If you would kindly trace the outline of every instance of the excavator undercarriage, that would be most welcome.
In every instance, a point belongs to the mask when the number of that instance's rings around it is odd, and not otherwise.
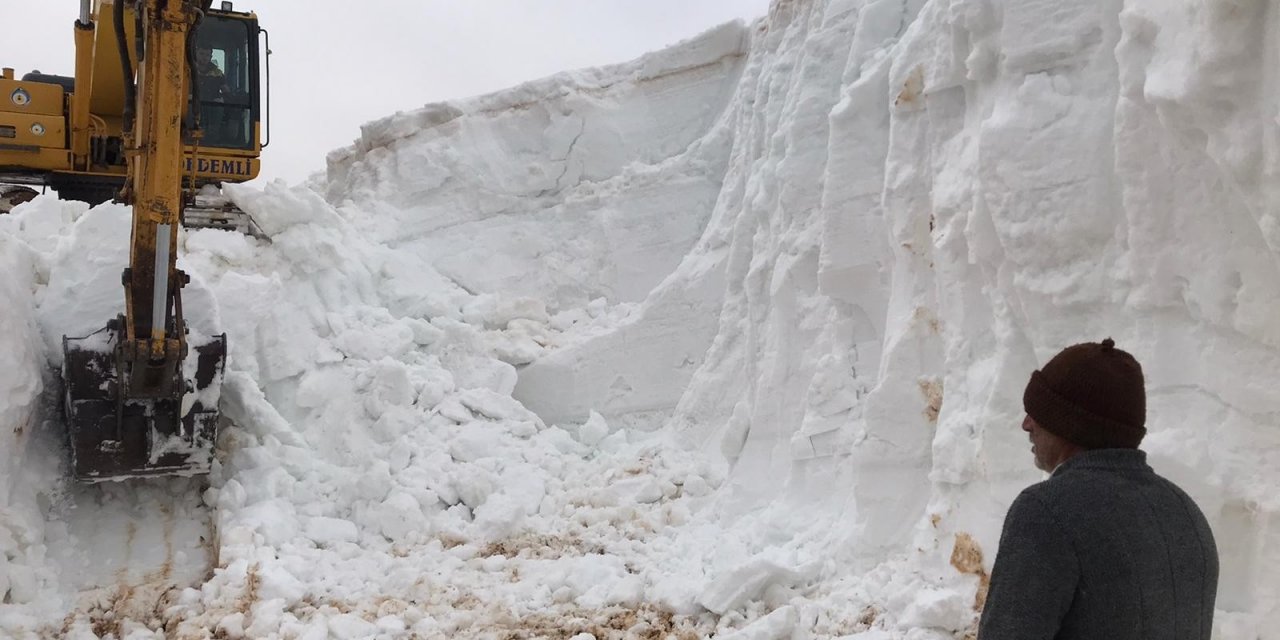
[[[253,216],[239,208],[231,199],[222,194],[220,190],[206,186],[196,193],[184,207],[181,223],[184,228],[206,228],[232,231],[262,239],[267,238]],[[0,176],[0,214],[8,213],[18,206],[35,198],[40,192],[25,184],[5,184],[5,176]],[[118,187],[100,187],[97,192],[103,195],[95,197],[83,191],[70,190],[60,191],[59,196],[64,200],[83,200],[94,206],[114,198]],[[41,183],[32,183],[37,187]]]
[[[184,207],[182,225],[188,228],[208,228],[232,231],[259,238],[266,239],[265,235],[252,216],[235,205],[230,199],[218,192],[212,193],[202,192],[196,194],[190,203]]]

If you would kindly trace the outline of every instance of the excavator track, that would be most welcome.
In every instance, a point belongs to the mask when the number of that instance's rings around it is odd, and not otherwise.
[[[235,206],[230,199],[220,194],[201,193],[196,195],[193,201],[184,207],[182,225],[188,228],[212,228],[233,231],[259,238],[267,238],[251,215]]]

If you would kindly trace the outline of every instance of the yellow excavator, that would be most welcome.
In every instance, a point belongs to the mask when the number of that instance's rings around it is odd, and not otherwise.
[[[89,337],[63,337],[65,405],[74,477],[94,481],[152,475],[197,475],[209,471],[219,417],[217,403],[227,351],[226,336],[193,336],[184,317],[181,292],[189,277],[175,266],[179,226],[201,209],[196,191],[204,185],[251,178],[258,172],[258,29],[255,15],[235,12],[228,1],[215,10],[207,0],[83,0],[76,28],[76,76],[72,79],[29,75],[19,82],[5,69],[0,94],[11,102],[0,115],[0,167],[9,171],[1,178],[36,177],[63,193],[114,193],[117,200],[133,207],[129,263],[123,274],[124,312]]]
[[[171,4],[190,5],[196,20],[183,33],[191,35],[176,54],[185,71],[172,78],[151,78],[152,87],[162,82],[183,93],[180,117],[184,122],[183,150],[175,162],[187,187],[194,187],[181,221],[185,226],[231,228],[244,232],[256,232],[251,218],[229,204],[217,191],[199,188],[251,180],[259,175],[261,151],[267,144],[260,75],[269,47],[262,41],[269,37],[253,13],[235,11],[232,2],[222,2],[216,9],[210,0],[150,3],[145,0],[81,0],[80,14],[74,25],[75,69],[73,77],[32,72],[16,79],[13,68],[3,68],[0,77],[0,214],[37,195],[33,187],[50,186],[65,200],[81,200],[94,205],[119,197],[129,183],[130,155],[137,152],[126,145],[125,130],[139,119],[144,96],[141,92],[151,39],[145,19],[149,6],[159,11]]]

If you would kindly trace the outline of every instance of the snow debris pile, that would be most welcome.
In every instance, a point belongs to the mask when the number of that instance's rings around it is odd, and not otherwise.
[[[231,353],[220,406],[228,420],[207,491],[165,482],[77,489],[57,478],[56,436],[40,400],[62,335],[98,325],[117,310],[128,211],[39,198],[0,220],[0,318],[6,365],[0,372],[1,503],[0,629],[77,637],[507,637],[964,638],[974,629],[1006,504],[1038,476],[1018,423],[1025,376],[1063,345],[1110,336],[1144,363],[1148,378],[1151,461],[1204,507],[1224,555],[1216,638],[1263,637],[1280,623],[1280,579],[1262,569],[1280,561],[1280,431],[1273,422],[1280,379],[1280,236],[1274,81],[1262,57],[1280,38],[1259,2],[1221,6],[1187,1],[781,0],[755,26],[730,25],[628,64],[559,75],[493,95],[441,104],[367,124],[354,146],[331,153],[328,179],[300,188],[230,189],[271,240],[205,230],[185,232],[180,255],[203,326],[227,331]],[[135,563],[138,531],[164,528],[157,571],[111,573],[101,562]]]

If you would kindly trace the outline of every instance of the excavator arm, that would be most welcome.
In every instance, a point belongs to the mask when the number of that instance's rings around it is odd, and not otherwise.
[[[184,198],[182,167],[183,153],[183,120],[187,112],[188,42],[200,13],[196,2],[188,0],[142,0],[141,14],[145,31],[145,52],[139,72],[136,116],[131,130],[125,129],[125,142],[130,166],[123,201],[133,204],[133,213],[129,267],[125,274],[125,361],[130,365],[129,388],[136,395],[161,397],[172,395],[173,376],[168,375],[185,356],[186,346],[179,294],[185,277],[176,267],[177,234]],[[122,3],[113,9],[122,14]]]
[[[137,72],[123,26],[128,8],[126,0],[116,0],[113,10],[125,78],[124,144],[128,160],[128,175],[118,200],[133,206],[129,261],[123,275],[125,313],[92,337],[64,339],[64,377],[66,384],[66,406],[75,475],[85,481],[158,474],[194,474],[208,471],[217,424],[216,399],[226,355],[225,335],[200,340],[192,352],[180,292],[189,279],[176,265],[178,232],[185,204],[194,197],[183,185],[184,144],[200,138],[198,110],[190,108],[190,91],[198,91],[191,79],[194,30],[208,5],[201,0],[133,0],[131,12],[142,35],[136,48]]]

